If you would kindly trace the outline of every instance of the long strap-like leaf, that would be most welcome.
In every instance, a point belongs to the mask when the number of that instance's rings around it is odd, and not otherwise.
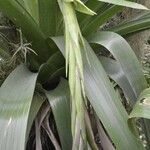
[[[128,7],[136,9],[142,9],[146,10],[148,9],[144,6],[143,5],[132,2],[125,0],[99,0],[99,1],[108,3],[112,4],[117,5]]]
[[[3,150],[24,150],[25,146],[26,138],[26,134],[28,117],[31,104],[35,86],[36,81],[38,73],[31,73],[24,65],[20,65],[17,69],[13,71],[5,81],[1,87],[0,90],[0,149]]]
[[[87,60],[87,56],[83,55],[84,61],[83,59],[84,65],[84,72],[85,86],[86,94],[91,103],[99,118],[102,122],[106,130],[117,148],[117,149],[121,150],[130,149],[143,149],[142,145],[135,137],[131,132],[127,124],[128,116],[120,100],[112,87],[112,86],[100,62],[96,56],[93,51],[89,46],[87,43],[86,46],[87,53],[89,60]],[[65,50],[64,49],[64,41],[62,37],[57,37],[59,38],[53,38],[53,39],[63,54],[64,54]]]
[[[90,22],[83,24],[83,26],[81,26],[81,28],[83,32],[83,34],[87,36],[96,31],[101,27],[102,24],[103,26],[106,22],[107,21],[112,17],[119,12],[123,10],[123,6],[132,8],[141,9],[147,9],[147,8],[139,4],[138,4],[130,1],[136,1],[134,0],[127,1],[125,0],[99,0],[99,1],[108,3],[113,4],[115,5],[112,6],[104,9],[104,7],[100,10],[105,9],[101,12],[99,13],[98,12],[96,16],[92,17],[91,18]]]
[[[27,130],[26,134],[26,138],[27,140],[29,135],[34,119],[35,119],[37,114],[41,107],[44,101],[43,97],[41,95],[37,94],[35,94],[32,101],[30,108],[30,110],[28,118]]]
[[[56,124],[58,131],[59,136],[61,141],[62,147],[63,150],[71,150],[72,146],[72,142],[71,127],[71,119],[70,102],[70,96],[68,82],[66,80],[62,79],[58,87],[54,90],[46,93],[48,99],[52,109],[56,123]]]
[[[123,7],[119,6],[114,6],[116,5],[111,6],[107,5],[109,6],[106,6],[105,10],[101,11],[103,12],[99,11],[101,12],[96,16],[95,16],[92,18],[91,19],[89,23],[84,25],[82,28],[82,33],[86,36],[90,35],[95,32],[98,31],[99,28],[103,25],[117,13],[121,11],[122,11]]]
[[[39,16],[38,11],[38,0],[15,0],[17,1],[27,10],[37,23],[39,23],[39,17],[38,14]]]
[[[129,99],[132,105],[135,103],[135,99],[137,99],[132,89],[130,84],[123,71],[121,67],[118,62],[110,58],[104,57],[99,57],[100,61],[102,64],[105,70],[109,77],[115,81],[120,87],[122,89],[125,96],[128,101]]]
[[[145,15],[145,17],[143,16],[139,18],[131,20],[127,22],[121,24],[113,28],[109,29],[110,30],[117,33],[122,35],[125,36],[130,34],[136,32],[143,30],[149,29],[150,27],[150,13],[149,14]]]
[[[147,85],[146,81],[142,72],[142,68],[138,61],[137,57],[136,56],[131,48],[127,42],[119,35],[115,33],[111,32],[103,31],[105,32],[97,32],[97,33],[90,36],[89,40],[92,44],[93,43],[99,44],[103,46],[109,51],[110,51],[121,66],[123,71],[129,82],[136,96],[137,97],[147,86]]]
[[[125,75],[128,80],[135,95],[135,99],[134,100],[133,98],[134,104],[137,99],[137,98],[141,93],[147,86],[147,85],[146,81],[142,72],[142,68],[137,59],[133,51],[127,42],[119,35],[115,33],[111,32],[99,32],[95,34],[90,38],[90,42],[99,44],[103,46],[112,53],[115,58],[121,66],[122,69]],[[148,132],[149,134],[149,122],[147,121],[143,121],[145,122],[144,124],[145,132]],[[149,135],[148,133],[147,140],[149,140]]]
[[[56,34],[58,25],[60,25],[60,23],[62,19],[62,17],[59,9],[58,6],[57,0],[48,0],[42,1],[44,0],[38,0],[39,6],[39,19],[40,27],[47,37],[48,36],[54,36]]]
[[[129,130],[127,123],[128,116],[122,104],[121,103],[120,99],[115,92],[111,85],[103,68],[101,64],[98,60],[91,48],[90,48],[87,43],[87,49],[88,55],[90,62],[90,66],[87,62],[89,61],[84,56],[84,61],[85,73],[84,71],[85,82],[86,94],[93,107],[97,114],[99,118],[102,122],[105,128],[112,140],[115,144],[116,148],[120,150],[129,149],[142,149],[142,145],[138,141],[132,134]],[[119,141],[117,140],[120,139]]]

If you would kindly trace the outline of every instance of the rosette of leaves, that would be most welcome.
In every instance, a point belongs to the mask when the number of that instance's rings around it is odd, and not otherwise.
[[[88,0],[86,1],[76,0],[6,0],[0,0],[0,10],[15,24],[16,28],[20,28],[23,34],[23,38],[29,42],[25,55],[26,61],[15,69],[5,80],[0,89],[0,149],[6,150],[10,149],[15,150],[22,150],[26,148],[28,138],[33,121],[36,126],[31,130],[35,130],[30,149],[35,148],[40,150],[44,147],[40,130],[47,134],[49,139],[48,145],[53,145],[51,148],[68,150],[73,149],[97,149],[102,146],[105,149],[145,149],[139,138],[139,134],[134,135],[132,131],[136,128],[136,123],[128,124],[131,117],[126,110],[122,102],[130,104],[132,108],[141,92],[147,87],[147,83],[142,72],[142,67],[132,49],[126,41],[121,35],[128,36],[132,33],[150,28],[149,10],[145,7],[132,1],[102,0]],[[131,20],[112,28],[107,31],[102,31],[102,26],[117,13],[123,10],[124,6],[148,11],[136,19]],[[148,148],[150,139],[149,130],[149,121],[142,120],[142,129],[145,135]],[[113,87],[112,80],[119,86],[122,91],[124,98],[119,95]],[[108,51],[112,54],[112,58],[96,55],[101,51]],[[94,130],[96,130],[100,144],[96,143]],[[9,50],[4,52],[9,54]],[[48,99],[49,104],[45,103]],[[93,125],[92,117],[94,121]]]

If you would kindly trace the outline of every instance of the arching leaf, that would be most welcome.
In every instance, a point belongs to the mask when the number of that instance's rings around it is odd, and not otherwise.
[[[86,96],[87,96],[97,115],[103,124],[107,132],[111,138],[117,148],[121,150],[126,149],[143,149],[143,147],[141,143],[135,137],[131,132],[129,128],[127,123],[128,117],[127,113],[125,109],[121,103],[120,99],[115,92],[103,68],[100,62],[88,44],[89,43],[86,43],[86,47],[87,56],[86,55],[82,53],[84,65],[84,80]],[[65,50],[63,37],[55,37],[53,39],[62,53],[64,54]],[[86,59],[88,55],[89,60]]]
[[[24,150],[25,146],[28,117],[30,110],[30,108],[34,91],[36,81],[38,73],[32,73],[23,65],[21,65],[10,74],[6,80],[5,80],[0,89],[0,149],[5,150]]]
[[[117,5],[128,7],[136,9],[142,9],[147,10],[149,9],[144,6],[140,4],[134,3],[136,2],[132,2],[125,0],[99,0],[99,1],[108,3],[112,4]]]
[[[147,85],[146,81],[142,72],[142,67],[133,51],[129,45],[124,38],[123,38],[119,35],[115,33],[107,31],[102,31],[94,34],[89,37],[89,42],[92,43],[100,44],[113,54],[114,58],[117,60],[123,71],[131,86],[136,96],[137,98],[143,90],[147,87]],[[135,98],[134,102],[136,100]]]

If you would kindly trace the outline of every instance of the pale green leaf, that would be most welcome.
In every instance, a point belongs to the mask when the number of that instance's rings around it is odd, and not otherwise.
[[[90,9],[80,0],[74,0],[75,9],[80,12],[90,15],[96,15],[96,13]]]
[[[112,4],[117,5],[128,7],[138,9],[142,9],[147,10],[149,9],[144,6],[143,5],[132,2],[125,0],[99,0],[99,1]]]
[[[100,14],[105,10],[106,10],[106,6],[109,5],[111,4],[109,4],[103,3],[96,0],[88,0],[85,4],[85,5],[96,13],[96,15],[95,16],[91,16],[83,14],[78,14],[77,16],[80,26],[81,30],[83,26],[88,25],[88,23],[92,20],[94,20],[94,17],[98,16]]]

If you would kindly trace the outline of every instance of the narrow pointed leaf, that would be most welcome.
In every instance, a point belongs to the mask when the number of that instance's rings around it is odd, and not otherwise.
[[[138,9],[142,9],[147,10],[149,9],[144,6],[143,5],[132,2],[125,0],[99,0],[99,1],[108,3],[112,4],[117,5],[128,7]]]
[[[87,4],[85,5],[96,13],[96,14],[97,15],[93,16],[82,14],[77,15],[77,19],[78,18],[81,29],[86,25],[89,25],[87,24],[91,22],[89,21],[92,21],[104,11],[108,8],[109,5],[110,7],[110,4],[106,4],[106,3],[99,2],[96,0],[92,1],[94,0],[89,0],[84,4]]]
[[[96,31],[98,31],[99,28],[103,25],[110,19],[115,15],[124,9],[123,8],[122,6],[118,6],[114,5],[112,6],[106,5],[106,9],[105,7],[100,9],[104,10],[101,13],[101,10],[98,14],[97,12],[98,15],[93,16],[93,17],[88,24],[83,24],[83,27],[81,28],[83,33],[85,36],[89,36],[90,35]]]
[[[85,2],[86,7],[87,7],[93,11],[96,12],[100,9],[98,8],[103,8],[101,7],[105,4],[96,0],[89,0]],[[94,16],[91,16],[83,14],[78,14],[77,16],[79,23],[79,24],[83,24],[83,22],[87,22],[87,20],[90,20],[88,19]],[[105,5],[107,5],[106,3]]]
[[[90,15],[96,15],[96,13],[90,9],[80,0],[75,0],[74,2],[75,8],[77,11]]]
[[[36,81],[37,77],[37,73],[33,73],[29,72],[27,68],[23,65],[21,65],[15,70],[11,73],[2,85],[0,89],[0,149],[5,150],[24,150],[25,146],[26,138],[26,134],[28,118],[29,113],[33,95]]]
[[[104,9],[104,8],[105,7],[100,8],[102,9],[100,10],[105,9],[101,12],[102,11],[98,12],[97,11],[97,15],[92,17],[90,21],[91,22],[86,23],[81,26],[83,28],[81,28],[83,32],[84,35],[87,36],[96,31],[110,19],[116,14],[119,12],[120,12],[124,9],[123,5],[115,5],[111,6],[111,4],[109,7]],[[130,4],[134,2],[131,2],[122,0],[122,2],[117,0],[114,1],[118,1],[118,3],[126,2],[123,4],[126,5],[124,4],[128,2],[130,7],[140,5],[141,7],[145,7],[139,4],[133,3],[136,5],[130,5]],[[112,4],[114,4],[116,3],[110,0],[108,1]],[[101,1],[103,2],[106,0],[102,1],[104,0]],[[133,0],[132,0],[130,1],[135,1]]]
[[[150,16],[148,13],[148,15],[144,17],[144,16],[137,19],[134,19],[119,25],[113,28],[109,29],[109,30],[125,36],[130,34],[136,32],[148,29],[150,28]]]

